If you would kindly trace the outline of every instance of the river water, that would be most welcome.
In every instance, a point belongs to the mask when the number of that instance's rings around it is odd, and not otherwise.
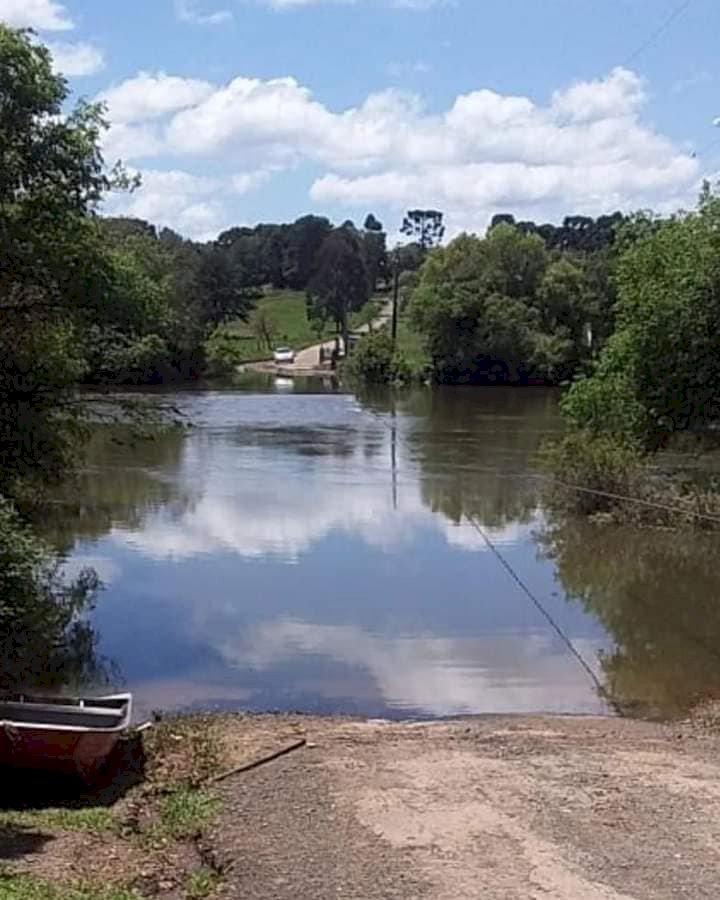
[[[134,690],[140,715],[155,709],[270,709],[412,717],[498,712],[626,712],[672,718],[720,689],[719,539],[546,521],[532,459],[542,439],[560,432],[556,393],[542,389],[449,388],[359,397],[307,382],[268,381],[228,389],[179,392],[169,397],[193,426],[148,442],[121,443],[100,431],[90,444],[88,466],[78,485],[56,497],[46,535],[67,553],[70,573],[92,565],[106,583],[93,616],[100,651],[116,681]],[[535,597],[534,603],[508,571],[508,566]]]

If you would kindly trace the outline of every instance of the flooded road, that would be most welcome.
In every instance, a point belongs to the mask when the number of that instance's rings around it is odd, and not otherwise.
[[[169,433],[154,441],[123,446],[98,433],[79,487],[65,490],[47,524],[47,536],[68,552],[71,571],[91,564],[106,583],[93,617],[101,652],[136,695],[141,712],[157,708],[272,709],[405,717],[497,712],[605,712],[610,708],[596,684],[608,689],[619,708],[644,714],[676,715],[720,681],[717,559],[718,538],[678,540],[544,521],[532,458],[542,439],[560,431],[556,394],[540,389],[428,389],[401,395],[356,396],[314,386],[281,382],[264,388],[180,392],[171,398],[194,425],[187,433]],[[540,602],[539,609],[511,578],[485,537]]]

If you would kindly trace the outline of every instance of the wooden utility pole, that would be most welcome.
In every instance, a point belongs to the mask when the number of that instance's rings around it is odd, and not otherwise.
[[[397,249],[393,252],[393,297],[391,333],[393,350],[396,346],[397,341],[398,319],[399,280],[399,253]]]

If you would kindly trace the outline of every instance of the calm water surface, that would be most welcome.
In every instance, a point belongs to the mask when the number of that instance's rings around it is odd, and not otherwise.
[[[603,712],[610,706],[565,641],[582,657],[617,709],[675,716],[720,685],[718,539],[591,528],[582,524],[545,522],[531,460],[542,439],[560,430],[555,394],[539,389],[440,389],[360,398],[315,386],[280,382],[267,387],[180,393],[171,397],[194,425],[188,434],[172,433],[152,442],[123,446],[97,434],[79,488],[58,499],[48,535],[68,551],[71,570],[92,564],[107,584],[94,615],[100,650],[136,695],[140,714],[156,708],[241,708],[347,712],[391,716],[443,716],[465,713],[548,711]],[[514,583],[471,522],[478,522],[504,557],[544,605],[545,617]]]

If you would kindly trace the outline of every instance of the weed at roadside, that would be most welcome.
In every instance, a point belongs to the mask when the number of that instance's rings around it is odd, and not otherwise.
[[[140,895],[132,889],[120,887],[110,887],[79,883],[74,885],[62,885],[32,876],[23,874],[14,874],[8,870],[0,872],[0,900],[141,900]]]
[[[76,831],[90,833],[105,833],[118,831],[118,823],[111,810],[105,807],[83,807],[81,808],[57,808],[30,810],[4,811],[0,812],[0,827],[41,828],[56,830]]]
[[[204,900],[214,894],[218,887],[222,879],[218,873],[207,867],[201,867],[190,874],[186,882],[185,889],[186,897],[190,900]]]
[[[186,789],[177,791],[163,798],[158,811],[158,818],[147,831],[147,838],[152,843],[193,838],[213,822],[219,809],[219,799],[203,791]]]

